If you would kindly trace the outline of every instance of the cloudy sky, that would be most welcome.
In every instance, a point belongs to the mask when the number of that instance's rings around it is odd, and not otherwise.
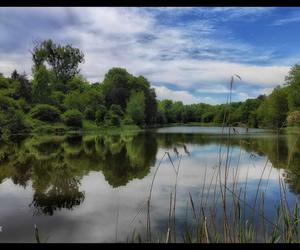
[[[299,61],[300,55],[300,35],[299,31],[300,17],[300,8],[289,8],[285,7],[273,8],[236,8],[220,7],[192,8],[188,7],[174,8],[125,8],[121,7],[113,8],[96,7],[58,8],[8,8],[0,7],[0,71],[5,75],[10,75],[15,68],[30,75],[32,63],[30,51],[33,47],[34,42],[49,38],[60,44],[70,44],[81,49],[85,55],[85,63],[80,65],[81,71],[85,78],[93,82],[101,82],[106,72],[113,67],[122,67],[127,69],[130,73],[147,77],[155,89],[159,99],[167,98],[175,100],[180,100],[187,104],[201,102],[212,103],[212,104],[225,102],[231,75],[236,74],[241,76],[243,80],[234,82],[233,101],[239,101],[258,96],[260,94],[269,94],[272,88],[284,82],[284,78],[291,66]]]

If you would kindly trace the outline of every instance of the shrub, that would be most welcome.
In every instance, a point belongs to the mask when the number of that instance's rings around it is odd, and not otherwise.
[[[295,112],[291,112],[287,118],[288,125],[300,125],[300,111],[293,111]]]
[[[56,107],[46,104],[37,104],[31,111],[31,117],[42,121],[54,122],[59,120],[60,118],[60,111]]]
[[[120,106],[121,105],[112,104],[110,107],[110,111],[118,116],[122,117],[124,113],[123,112]]]
[[[71,110],[67,110],[63,115],[63,119],[64,123],[68,126],[77,127],[82,127],[82,114],[79,110],[73,109],[69,109]]]
[[[112,104],[109,110],[105,115],[104,120],[105,125],[110,126],[120,126],[121,122],[121,117],[123,116],[123,112],[120,106],[115,104]]]
[[[208,113],[204,113],[202,117],[202,122],[212,122],[214,117],[214,114],[211,112],[206,112]]]
[[[104,121],[107,126],[120,126],[121,120],[120,116],[119,116],[113,112],[111,111],[107,112],[107,113],[104,118]]]
[[[25,121],[25,117],[24,113],[20,110],[15,110],[14,108],[10,107],[5,112],[1,111],[0,112],[0,128],[1,132],[6,131],[10,134],[15,134],[26,133],[30,132],[31,129],[29,124]]]
[[[1,92],[0,94],[0,109],[2,110],[6,110],[11,107],[15,109],[19,109],[20,108],[17,101],[9,97],[1,95]]]
[[[102,105],[100,105],[97,110],[95,114],[95,120],[98,126],[99,125],[103,123],[106,112],[106,107]]]
[[[86,108],[84,112],[85,118],[89,120],[93,120],[91,121],[95,120],[95,114],[94,110],[90,108]]]
[[[125,116],[126,117],[122,120],[122,124],[125,125],[131,125],[135,124],[131,117]]]

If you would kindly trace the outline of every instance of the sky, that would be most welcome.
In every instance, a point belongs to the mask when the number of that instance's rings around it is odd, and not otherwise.
[[[299,62],[300,54],[300,35],[299,31],[300,17],[300,7],[294,7],[167,7],[58,7],[0,7],[0,72],[8,77],[14,69],[31,76],[32,59],[30,54],[35,42],[50,39],[63,45],[69,44],[80,49],[85,54],[85,62],[80,64],[81,74],[90,82],[102,82],[107,71],[113,67],[122,67],[135,76],[144,75],[155,89],[158,99],[170,99],[188,104],[203,102],[203,103],[218,104],[226,102],[231,76],[237,74],[242,79],[234,78],[232,101],[243,101],[249,98],[255,98],[261,94],[270,94],[273,88],[284,83],[284,79],[293,65]]]

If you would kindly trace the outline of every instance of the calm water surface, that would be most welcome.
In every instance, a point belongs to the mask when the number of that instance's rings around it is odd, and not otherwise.
[[[49,242],[106,242],[125,241],[134,229],[142,233],[146,231],[146,208],[145,204],[156,167],[162,159],[153,187],[151,205],[151,227],[154,235],[167,230],[170,193],[174,192],[175,174],[171,161],[164,153],[168,151],[176,168],[180,160],[177,191],[176,213],[179,238],[191,212],[189,193],[191,193],[197,208],[204,202],[211,204],[215,183],[214,178],[218,164],[221,162],[221,169],[226,163],[226,154],[229,167],[228,186],[232,186],[234,178],[239,181],[236,190],[247,188],[245,199],[253,205],[259,184],[264,193],[265,213],[271,219],[274,215],[274,206],[279,200],[279,180],[282,180],[286,188],[285,198],[291,204],[296,200],[300,191],[300,145],[297,133],[287,133],[277,136],[275,132],[258,129],[246,129],[238,128],[232,132],[230,137],[221,135],[221,128],[207,127],[184,127],[163,128],[139,132],[125,132],[118,134],[97,134],[54,136],[32,136],[20,141],[0,142],[0,228],[0,242],[34,242],[34,224],[38,226],[42,240]],[[228,133],[228,129],[224,128],[224,134]]]

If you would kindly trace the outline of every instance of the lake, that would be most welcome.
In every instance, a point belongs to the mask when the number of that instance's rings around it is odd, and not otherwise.
[[[225,128],[222,136],[222,129],[215,127],[196,127],[180,126],[138,131],[125,131],[121,133],[52,135],[32,135],[22,140],[15,140],[0,143],[0,242],[35,242],[35,224],[38,228],[41,241],[54,242],[123,242],[132,236],[134,230],[145,237],[147,226],[147,200],[154,175],[158,167],[151,194],[151,227],[152,237],[166,233],[170,219],[170,199],[175,193],[176,170],[178,170],[176,190],[176,238],[180,243],[185,226],[193,220],[193,211],[205,206],[209,209],[213,206],[217,219],[221,225],[222,209],[218,182],[214,180],[220,170],[220,176],[227,175],[227,181],[220,184],[227,186],[227,202],[234,198],[233,191],[237,193],[245,210],[245,218],[255,216],[254,209],[263,207],[264,215],[271,221],[276,214],[274,208],[282,196],[291,207],[297,201],[300,190],[300,153],[299,132],[286,132],[279,135],[270,130],[237,128],[235,130]]]

